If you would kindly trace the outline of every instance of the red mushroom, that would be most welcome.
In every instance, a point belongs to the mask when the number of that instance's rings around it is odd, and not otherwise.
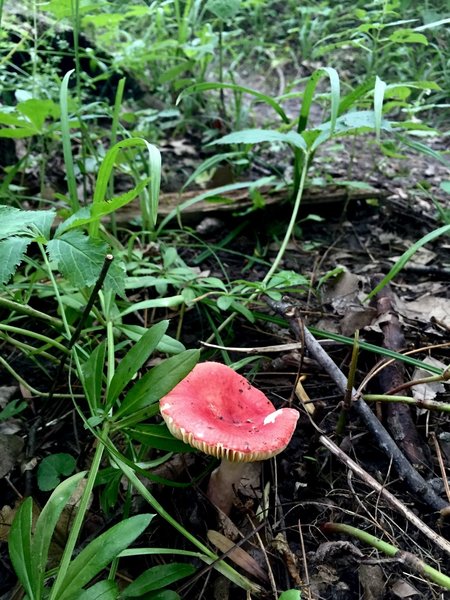
[[[189,375],[160,400],[160,411],[169,429],[174,436],[205,453],[222,459],[220,466],[212,473],[207,492],[209,499],[227,515],[233,506],[234,488],[239,484],[244,467],[244,463],[263,460],[275,456],[286,448],[293,434],[299,414],[295,409],[285,408],[277,410],[264,394],[250,384],[248,380],[223,364],[212,362],[206,362],[196,365]]]

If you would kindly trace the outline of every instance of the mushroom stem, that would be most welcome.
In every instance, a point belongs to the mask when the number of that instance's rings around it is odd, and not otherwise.
[[[207,490],[207,495],[211,502],[220,510],[227,515],[229,514],[233,505],[233,501],[235,497],[235,491],[241,480],[246,463],[233,461],[223,458],[220,464],[211,474]]]

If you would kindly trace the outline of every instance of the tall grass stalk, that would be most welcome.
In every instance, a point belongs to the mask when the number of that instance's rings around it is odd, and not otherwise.
[[[61,129],[64,160],[66,173],[69,197],[69,203],[72,213],[76,212],[81,207],[78,199],[73,157],[71,144],[70,125],[69,115],[68,86],[70,77],[74,71],[73,69],[66,73],[63,79],[60,90]]]

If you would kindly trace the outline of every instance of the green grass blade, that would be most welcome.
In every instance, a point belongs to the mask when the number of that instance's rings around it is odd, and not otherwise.
[[[177,99],[177,104],[186,96],[195,93],[209,90],[224,89],[229,89],[234,91],[248,94],[272,107],[286,124],[290,122],[290,120],[279,103],[269,96],[266,95],[251,88],[235,84],[220,83],[212,82],[205,82],[203,83],[195,84],[188,87],[181,93]]]
[[[379,143],[380,140],[381,127],[383,112],[383,106],[384,96],[386,88],[386,83],[377,76],[375,81],[374,96],[374,110],[375,126],[376,138]]]
[[[406,251],[404,253],[394,265],[389,272],[375,288],[369,293],[365,299],[366,302],[371,299],[389,283],[390,283],[395,276],[400,272],[410,259],[421,247],[437,238],[450,232],[450,225],[445,225],[425,235],[415,243]]]
[[[129,148],[143,148],[147,150],[148,154],[148,162],[150,182],[147,192],[146,200],[141,206],[143,213],[144,225],[149,223],[153,227],[156,222],[159,196],[161,173],[161,156],[159,150],[153,145],[149,143],[143,138],[129,138],[116,143],[109,149],[104,158],[99,170],[93,198],[93,211],[96,211],[96,206],[104,202],[106,199],[110,177],[112,175],[116,160],[120,152]],[[98,230],[98,222],[91,224],[90,234],[96,237]]]
[[[300,111],[298,125],[297,129],[298,133],[302,133],[306,129],[312,102],[317,84],[323,75],[327,75],[330,81],[331,97],[331,136],[335,127],[337,117],[339,112],[340,100],[340,82],[338,73],[333,67],[322,67],[314,72],[309,79],[304,92],[302,105]]]
[[[66,73],[63,79],[60,90],[61,129],[63,150],[64,159],[69,195],[70,205],[72,212],[76,212],[80,207],[77,194],[77,190],[73,158],[71,144],[70,127],[68,101],[68,85],[70,77],[74,70],[74,68]]]

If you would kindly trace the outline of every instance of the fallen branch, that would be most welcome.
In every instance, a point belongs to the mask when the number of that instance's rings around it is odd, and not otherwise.
[[[388,429],[402,451],[415,468],[420,468],[425,465],[432,467],[423,447],[409,406],[403,403],[388,403],[385,410]],[[378,321],[383,335],[383,347],[399,352],[405,347],[405,341],[399,320],[394,307],[394,296],[388,284],[376,296],[376,304]],[[405,383],[404,372],[404,365],[399,361],[395,361],[380,371],[377,378],[381,393],[392,394],[392,389],[399,389]],[[374,287],[378,284],[382,277],[373,277],[372,282]]]
[[[378,444],[380,448],[390,459],[399,477],[406,482],[411,492],[421,501],[437,512],[450,507],[432,488],[407,460],[384,427],[379,421],[367,404],[359,396],[356,391],[352,388],[352,407]],[[267,304],[274,310],[288,320],[298,340],[303,340],[311,356],[320,364],[333,380],[343,395],[347,392],[347,379],[341,371],[305,326],[296,313],[295,307],[285,302],[277,302],[266,297]]]

